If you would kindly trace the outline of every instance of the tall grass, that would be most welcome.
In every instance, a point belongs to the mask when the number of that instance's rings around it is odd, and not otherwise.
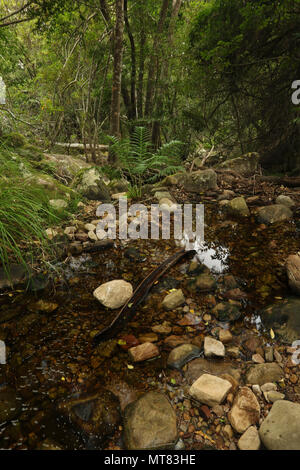
[[[46,226],[59,220],[59,218],[49,207],[43,190],[32,187],[26,187],[20,183],[15,184],[11,181],[0,181],[0,261],[5,271],[9,276],[9,267],[12,262],[22,263],[26,267],[28,262],[32,260],[35,255],[48,252],[51,250],[45,231]]]
[[[47,191],[42,187],[34,184],[34,181],[24,179],[24,172],[28,171],[33,174],[35,173],[29,161],[23,158],[17,150],[14,151],[0,144],[0,263],[9,277],[10,271],[9,267],[11,263],[21,263],[27,268],[34,260],[46,258],[52,251],[51,244],[45,232],[46,228],[57,223],[64,218],[68,218],[70,214],[67,210],[58,212],[49,206],[49,199],[54,198],[55,194]],[[69,210],[75,209],[76,200],[70,199]]]

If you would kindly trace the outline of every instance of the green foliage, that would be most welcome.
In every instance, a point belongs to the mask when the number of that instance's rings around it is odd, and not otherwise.
[[[45,252],[49,252],[50,248],[45,232],[46,225],[60,220],[54,212],[50,210],[43,190],[31,187],[26,187],[20,183],[12,186],[10,182],[6,180],[0,180],[0,261],[5,270],[9,273],[9,265],[13,261],[26,265],[31,260],[32,256]]]
[[[110,151],[116,155],[125,173],[127,173],[134,188],[141,188],[142,184],[146,181],[154,182],[161,178],[179,171],[183,170],[180,157],[183,144],[179,141],[172,141],[165,144],[154,153],[152,149],[149,132],[146,127],[135,127],[135,128],[130,138],[120,140],[111,136],[112,145]]]
[[[2,143],[7,146],[9,147],[16,148],[24,147],[26,144],[26,138],[22,135],[16,132],[5,135],[1,139]]]
[[[118,168],[113,167],[109,165],[104,165],[100,167],[99,168],[100,172],[111,180],[118,180],[122,178],[122,173],[120,169]]]
[[[245,2],[241,0],[214,0],[201,6],[190,33],[190,53],[196,64],[195,73],[202,83],[205,121],[217,144],[222,144],[238,152],[259,151],[271,160],[282,158],[286,152],[300,153],[299,127],[294,122],[295,107],[291,104],[291,84],[299,72],[299,29],[300,13],[298,0],[286,0],[282,2],[273,2],[265,0],[257,0],[253,2]],[[240,149],[236,146],[238,141]]]

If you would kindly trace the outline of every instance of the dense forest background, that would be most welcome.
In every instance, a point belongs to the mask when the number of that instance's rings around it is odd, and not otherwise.
[[[7,87],[7,104],[0,109],[1,135],[16,131],[36,139],[42,139],[50,146],[57,142],[82,142],[92,149],[97,143],[107,144],[107,136],[128,137],[137,125],[148,129],[154,149],[171,140],[184,142],[183,159],[203,148],[217,150],[217,157],[223,159],[254,151],[260,152],[262,165],[267,169],[296,173],[300,165],[299,107],[292,103],[292,83],[300,77],[300,1],[240,0],[91,0],[54,0],[24,1],[0,0],[0,73]]]

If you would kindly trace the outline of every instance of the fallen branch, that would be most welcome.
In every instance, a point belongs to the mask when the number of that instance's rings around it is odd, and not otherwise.
[[[164,262],[147,276],[138,286],[129,300],[123,307],[108,327],[107,327],[95,336],[93,340],[94,346],[104,341],[111,339],[134,314],[138,306],[147,296],[150,290],[157,280],[168,270],[182,258],[191,253],[195,253],[194,250],[187,251],[182,249]]]

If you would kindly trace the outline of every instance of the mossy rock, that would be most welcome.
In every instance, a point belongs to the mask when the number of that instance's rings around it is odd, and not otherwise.
[[[25,137],[21,134],[15,132],[5,135],[2,139],[3,143],[7,145],[8,146],[15,148],[20,148],[25,146],[27,142]]]
[[[79,192],[85,197],[90,200],[96,200],[106,202],[111,200],[109,190],[106,184],[104,183],[103,176],[100,169],[96,167],[92,167],[87,169],[81,169],[73,180],[72,187]]]

